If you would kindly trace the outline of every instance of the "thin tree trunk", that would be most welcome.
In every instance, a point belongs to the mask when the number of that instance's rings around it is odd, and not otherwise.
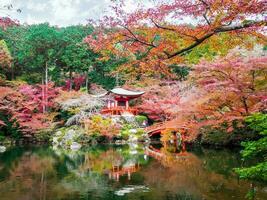
[[[249,115],[249,110],[247,102],[247,99],[243,96],[241,100],[242,100],[243,105],[245,109],[246,115]]]
[[[14,80],[14,66],[13,68],[14,65],[12,63],[11,61],[9,65],[11,66],[9,66],[11,69],[11,81]]]
[[[45,97],[44,84],[44,78],[42,75],[42,108],[44,114],[45,112]]]
[[[86,90],[88,94],[89,92],[89,87],[90,89],[89,84],[89,74],[91,70],[91,66],[89,66],[87,71],[86,78]]]
[[[48,65],[46,61],[46,65],[45,68],[46,66],[45,71],[45,110],[46,112],[47,108],[46,106],[48,101],[47,97],[48,93]]]
[[[72,89],[72,77],[73,79],[72,75],[73,76],[72,72],[73,74],[72,69],[71,67],[70,70],[70,75],[69,73],[70,84],[69,91],[73,90]]]
[[[88,94],[89,90],[88,84],[89,82],[88,71],[86,75],[86,80],[85,85],[86,83],[85,87],[86,85],[86,91]]]

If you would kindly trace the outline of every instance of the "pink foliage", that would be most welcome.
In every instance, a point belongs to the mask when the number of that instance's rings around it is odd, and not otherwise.
[[[183,35],[192,40],[199,39],[205,33],[208,35],[217,32],[226,32],[233,27],[233,32],[245,31],[248,33],[257,30],[264,30],[264,14],[267,10],[266,5],[266,1],[262,0],[245,1],[243,0],[207,0],[203,1],[187,0],[152,1],[150,5],[144,3],[133,5],[134,9],[129,10],[126,0],[113,1],[110,14],[105,16],[99,21],[90,20],[90,23],[94,23],[97,28],[94,35],[89,35],[84,41],[92,48],[97,51],[104,49],[114,41],[114,47],[120,41],[124,48],[135,53],[137,50],[142,51],[146,47],[156,48],[160,52],[169,51],[180,46],[175,46],[173,41],[164,36],[163,32],[173,31],[172,33],[180,37]],[[148,38],[143,34],[137,34],[136,29],[144,30],[144,27],[152,27]],[[246,27],[242,27],[242,23],[247,23],[251,18],[259,19],[260,24],[256,22]],[[160,36],[165,38],[154,43],[155,36]],[[184,19],[189,19],[193,26],[186,24]],[[109,29],[104,32],[103,29]],[[236,30],[234,25],[237,25]]]
[[[39,84],[34,86],[28,85],[24,85],[19,88],[19,92],[20,92],[25,95],[28,101],[27,100],[27,104],[26,108],[30,106],[31,110],[35,110],[41,112],[44,106],[49,109],[49,108],[53,108],[55,106],[55,102],[53,101],[57,96],[59,92],[59,88],[55,88],[53,83],[49,83],[46,88],[46,85],[39,85]]]
[[[215,125],[225,121],[231,122],[236,119],[238,120],[242,119],[252,113],[262,111],[267,108],[266,97],[267,79],[266,81],[267,60],[267,56],[257,57],[242,57],[231,54],[224,58],[219,58],[213,62],[209,62],[203,61],[199,64],[195,66],[195,70],[192,75],[196,78],[200,88],[202,88],[205,92],[202,98],[202,102],[198,105],[196,116],[208,118],[210,119],[205,122],[211,122]]]
[[[21,86],[17,89],[8,87],[0,87],[0,109],[1,113],[10,115],[12,120],[15,119],[18,123],[21,131],[25,133],[33,133],[36,131],[47,127],[49,124],[47,120],[47,114],[43,112],[43,108],[51,109],[55,107],[55,103],[54,100],[58,93],[60,89],[54,87],[53,83],[49,83],[47,87],[43,85],[35,85],[37,86],[25,85],[27,84]],[[3,127],[4,125],[2,122],[1,124]]]
[[[142,102],[140,106],[138,106],[138,109],[143,113],[147,114],[150,119],[154,121],[163,121],[171,119],[178,113],[175,113],[179,110],[178,107],[180,104],[181,97],[179,85],[175,84],[171,84],[165,83],[166,85],[164,86],[156,85],[146,88],[146,93],[141,97]]]
[[[169,120],[161,125],[168,128],[174,128],[185,127],[190,134],[191,139],[197,137],[200,127],[207,126],[218,127],[224,122],[228,122],[229,127],[228,130],[229,132],[233,130],[232,123],[234,120],[240,122],[251,113],[265,111],[267,110],[267,100],[266,96],[267,81],[266,77],[267,69],[267,56],[257,57],[241,57],[233,54],[223,58],[219,58],[212,62],[203,61],[194,67],[194,71],[190,73],[193,80],[187,80],[195,84],[187,89],[180,84],[163,85],[162,82],[160,85],[146,88],[146,93],[142,98],[142,103],[140,107],[140,111],[146,113],[150,119],[157,121]]]
[[[10,26],[15,26],[19,25],[18,21],[15,21],[11,19],[8,17],[0,17],[0,27],[4,29],[5,29]]]
[[[75,77],[74,77],[72,81],[69,79],[68,78],[65,82],[65,86],[62,88],[65,90],[69,90],[71,85],[71,81],[72,83],[74,88],[72,88],[76,91],[80,90],[80,88],[81,88],[83,84],[85,84],[86,77],[84,75],[80,75]]]

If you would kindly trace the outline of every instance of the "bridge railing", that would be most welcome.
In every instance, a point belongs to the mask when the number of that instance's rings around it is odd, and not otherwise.
[[[180,130],[183,129],[183,130],[188,129],[184,126],[182,126],[173,124],[173,122],[169,121],[165,121],[167,122],[163,122],[157,123],[153,125],[146,128],[145,127],[145,132],[148,134],[158,131],[160,132],[164,130],[170,129],[178,131],[180,128]]]

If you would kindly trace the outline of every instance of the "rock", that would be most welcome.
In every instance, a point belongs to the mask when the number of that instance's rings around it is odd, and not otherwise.
[[[58,144],[59,142],[58,141],[58,137],[53,137],[52,142],[54,144]]]
[[[138,137],[134,136],[135,135],[130,135],[128,141],[130,143],[134,143],[138,142]]]
[[[129,132],[134,134],[137,133],[137,129],[130,129]]]
[[[265,187],[261,190],[266,193],[267,193],[267,187]]]
[[[115,143],[117,145],[122,145],[126,144],[126,141],[124,140],[116,140]]]
[[[129,153],[132,155],[134,155],[138,153],[138,151],[136,150],[131,150]]]
[[[22,136],[25,138],[32,138],[33,136],[29,134],[26,134]]]
[[[73,142],[70,147],[71,150],[79,150],[81,148],[81,144],[77,143],[78,142]]]
[[[72,140],[75,136],[76,134],[74,130],[73,129],[69,129],[71,130],[68,130],[66,135],[64,137],[65,140]]]
[[[62,134],[62,132],[60,131],[58,131],[54,134],[57,136],[61,136]]]
[[[6,151],[6,147],[4,146],[0,146],[0,153],[2,153]]]

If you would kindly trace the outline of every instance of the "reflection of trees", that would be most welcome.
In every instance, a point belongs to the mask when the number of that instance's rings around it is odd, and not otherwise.
[[[81,173],[77,170],[80,164],[82,164],[84,159],[83,157],[84,153],[78,152],[73,152],[59,151],[55,152],[48,148],[34,148],[25,150],[25,149],[7,151],[5,155],[1,154],[0,158],[1,164],[0,174],[6,173],[5,182],[0,182],[0,186],[1,200],[20,199],[52,199],[50,200],[59,199],[77,199],[71,195],[81,191],[85,193],[89,190],[95,190],[101,192],[101,188],[105,188],[103,178],[99,174],[93,175],[93,173],[87,173],[85,172]],[[10,155],[19,155],[14,157],[13,156],[13,161]],[[9,159],[2,159],[8,157],[9,154]]]
[[[80,166],[80,168],[82,171],[87,170],[97,172],[101,174],[108,170],[112,169],[113,166],[116,166],[121,165],[122,161],[123,163],[123,158],[121,154],[120,154],[116,151],[113,149],[111,149],[104,152],[102,152],[98,155],[97,156],[94,154],[89,152],[84,155],[85,157],[84,163]]]
[[[56,161],[49,155],[48,155],[38,154],[38,152],[34,153],[30,150],[24,151],[20,150],[22,151],[21,156],[16,158],[12,164],[8,163],[9,167],[9,175],[8,179],[4,182],[0,182],[0,186],[1,200],[17,199],[51,199],[54,197],[51,195],[57,195],[60,197],[62,193],[60,188],[52,187],[57,184],[57,173],[54,169],[54,164]],[[53,190],[52,194],[47,192]]]
[[[173,195],[189,195],[188,199],[219,199],[217,200],[233,199],[233,197],[238,197],[235,199],[244,199],[249,188],[249,183],[244,181],[239,181],[233,176],[225,177],[223,173],[220,174],[222,168],[231,168],[233,163],[227,161],[232,158],[227,158],[227,153],[222,153],[222,156],[219,156],[217,161],[222,160],[222,167],[217,164],[209,168],[206,164],[214,161],[212,157],[210,157],[209,153],[206,153],[205,159],[201,159],[192,153],[188,152],[180,156],[175,156],[167,151],[165,153],[164,148],[160,151],[164,156],[151,164],[141,172],[144,177],[146,185],[152,186],[158,194],[160,198],[164,199],[167,196],[160,196],[165,195],[163,191],[168,191]],[[218,169],[212,168],[214,167],[218,167]],[[265,194],[258,194],[259,196]]]
[[[119,149],[111,148],[107,150],[100,153],[96,154],[93,152],[89,152],[85,153],[84,157],[85,157],[83,164],[80,166],[80,170],[83,171],[85,170],[90,171],[96,172],[100,174],[108,174],[110,179],[115,179],[118,181],[120,176],[122,176],[127,175],[129,180],[130,178],[132,173],[136,172],[139,168],[140,167],[139,163],[143,163],[143,149],[142,149],[138,146],[137,145],[133,151],[133,147],[126,146],[128,147],[126,149],[125,146]]]
[[[205,149],[201,149],[202,154],[198,156],[203,160],[204,168],[207,170],[212,171],[225,176],[226,177],[234,176],[236,174],[234,174],[232,169],[237,167],[241,165],[241,159],[239,155],[239,151],[235,152],[227,150],[222,150],[224,151],[219,150]]]
[[[162,148],[161,152],[164,156],[157,160],[150,159],[150,163],[144,159],[143,148],[139,146],[127,146],[102,148],[104,147],[89,148],[74,152],[59,149],[43,148],[15,149],[8,151],[0,155],[0,178],[4,179],[0,184],[0,200],[20,199],[23,200],[34,199],[47,200],[68,199],[70,200],[83,198],[84,199],[118,199],[114,195],[114,191],[123,192],[127,184],[133,184],[134,192],[126,194],[128,199],[140,199],[142,195],[146,199],[216,199],[221,200],[237,198],[243,199],[249,188],[249,183],[244,181],[239,182],[233,177],[230,169],[238,165],[235,155],[226,151],[203,150],[197,150],[198,155],[188,152],[182,155],[169,153],[166,149]],[[119,167],[114,172],[121,172],[125,169],[124,177],[118,182],[109,179],[108,176],[115,166]],[[130,181],[127,177],[127,170],[132,169],[137,166],[137,171]],[[150,190],[142,194],[142,192],[138,193],[138,187],[145,184]],[[256,197],[264,199],[264,193],[259,192]]]

